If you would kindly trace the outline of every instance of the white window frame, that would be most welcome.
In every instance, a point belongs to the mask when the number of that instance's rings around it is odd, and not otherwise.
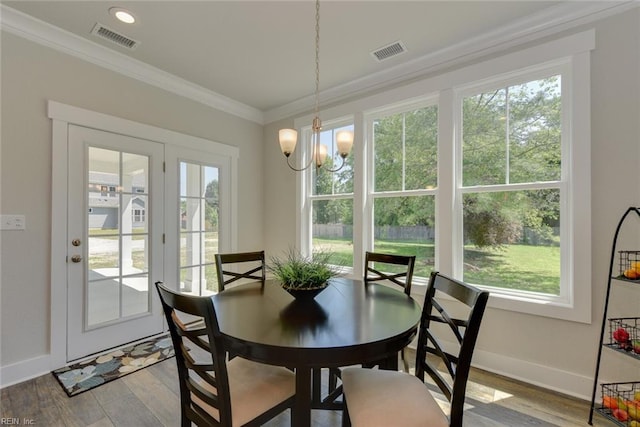
[[[375,146],[372,138],[373,134],[374,121],[379,118],[395,114],[405,113],[432,106],[439,108],[439,97],[435,95],[430,95],[378,109],[365,112],[364,117],[365,127],[367,131],[364,146],[366,157],[366,179],[365,208],[363,212],[363,224],[366,224],[363,236],[363,251],[369,251],[374,250],[374,226],[373,208],[375,199],[391,197],[408,197],[435,196],[436,211],[438,205],[439,173],[435,188],[431,189],[397,190],[375,191],[375,171],[373,166],[375,161]],[[428,277],[414,276],[412,283],[427,284]],[[437,231],[435,241],[435,265],[438,265]],[[440,138],[438,138],[438,154],[440,149]],[[441,163],[438,155],[438,165]],[[440,120],[440,115],[438,111],[438,120]]]
[[[449,72],[336,106],[323,112],[324,117],[331,119],[353,117],[355,133],[353,152],[355,156],[354,175],[354,262],[353,277],[362,276],[362,256],[372,243],[371,223],[371,174],[368,170],[371,160],[367,151],[368,128],[367,119],[371,114],[414,104],[430,97],[438,98],[438,184],[436,195],[436,270],[460,278],[462,226],[460,177],[453,166],[459,161],[459,129],[455,126],[461,121],[460,96],[470,87],[516,77],[519,82],[527,75],[538,75],[549,68],[563,69],[562,90],[563,103],[562,190],[566,192],[565,203],[561,208],[562,276],[562,295],[557,298],[543,298],[498,288],[491,288],[490,307],[512,311],[585,323],[591,323],[591,270],[583,267],[591,261],[591,220],[590,61],[590,51],[595,48],[595,30],[588,30],[497,57]],[[308,194],[310,174],[302,173],[297,178],[298,209],[297,216],[299,249],[304,251],[311,247],[310,211]],[[294,121],[297,128],[311,122],[311,117],[307,116]],[[419,281],[411,292],[419,299],[424,290]]]
[[[561,271],[559,296],[488,286],[478,285],[488,290],[497,297],[512,299],[516,301],[523,300],[530,304],[535,302],[563,307],[569,307],[572,302],[572,287],[569,279],[571,270],[570,255],[573,251],[568,227],[564,224],[573,222],[570,216],[571,208],[569,201],[568,185],[571,181],[571,162],[568,154],[572,144],[571,127],[573,103],[571,95],[571,83],[572,79],[570,61],[567,57],[559,61],[539,67],[532,67],[525,70],[500,76],[454,89],[455,99],[454,103],[455,113],[455,167],[456,173],[455,194],[453,199],[455,216],[453,233],[456,237],[453,249],[453,276],[463,277],[463,211],[462,202],[464,194],[472,194],[497,191],[518,191],[543,189],[556,189],[560,191],[560,214],[561,222],[560,233]],[[562,160],[560,179],[556,181],[549,181],[534,183],[512,183],[485,185],[463,186],[463,137],[462,133],[463,119],[461,115],[463,101],[466,97],[489,91],[542,79],[555,75],[561,75],[561,156]],[[522,306],[519,311],[526,311],[526,306]],[[502,301],[503,308],[509,307]]]

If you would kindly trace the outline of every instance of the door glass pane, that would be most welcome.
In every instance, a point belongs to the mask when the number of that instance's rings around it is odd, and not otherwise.
[[[98,235],[110,232],[117,233],[119,228],[119,218],[118,214],[120,202],[117,190],[120,184],[119,173],[119,152],[91,147],[89,148],[88,203],[88,219],[89,235],[95,234]]]
[[[87,301],[88,305],[87,314],[87,320],[88,326],[94,326],[106,322],[119,319],[120,283],[118,278],[114,278],[109,280],[90,280],[87,289]]]
[[[214,166],[183,162],[180,165],[180,196],[180,256],[179,262],[180,272],[180,288],[182,292],[198,295],[207,295],[217,290],[217,280],[215,266],[215,255],[218,251],[219,195],[219,169]]]
[[[148,297],[148,285],[149,279],[148,275],[139,275],[122,278],[123,288],[123,308],[122,306],[123,316],[129,316],[143,313],[147,311],[149,298]]]
[[[96,277],[111,277],[118,276],[119,272],[119,256],[118,239],[114,236],[97,236],[88,238],[88,249],[89,279]]]
[[[131,252],[132,268],[135,273],[144,272],[148,272],[148,236],[138,235],[132,235],[131,238]]]
[[[126,153],[123,153],[123,192],[127,193],[142,194],[148,194],[148,158],[144,156]]]
[[[202,194],[201,192],[203,188],[201,184],[201,165],[196,164],[181,162],[180,167],[180,195],[184,197],[194,197],[199,198]]]
[[[218,232],[208,232],[204,234],[204,251],[203,258],[205,263],[215,263],[215,254],[218,253]]]
[[[134,234],[146,234],[148,230],[148,224],[146,212],[146,208],[148,200],[148,196],[132,195],[123,195],[123,204],[129,204],[131,215],[131,232]]]
[[[127,316],[149,312],[149,299],[150,279],[147,274],[148,270],[148,224],[147,205],[149,201],[148,188],[149,158],[145,156],[113,150],[88,147],[88,165],[87,221],[89,238],[87,248],[87,304],[86,317],[87,327],[94,327],[103,322],[117,320]]]
[[[200,233],[195,232],[193,233],[181,233],[180,246],[180,252],[181,256],[180,263],[181,266],[190,266],[199,265],[201,260],[200,257],[201,253],[200,238],[201,237]]]

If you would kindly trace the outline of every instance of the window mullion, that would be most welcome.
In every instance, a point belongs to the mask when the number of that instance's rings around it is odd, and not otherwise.
[[[402,176],[401,178],[402,182],[401,187],[403,192],[406,188],[406,113],[403,113],[402,116]]]
[[[508,85],[505,89],[505,183],[508,184],[510,183],[510,95],[509,88]]]

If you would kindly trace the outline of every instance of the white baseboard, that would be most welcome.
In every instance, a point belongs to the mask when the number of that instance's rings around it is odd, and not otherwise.
[[[50,356],[48,355],[41,356],[0,367],[0,389],[49,373],[51,371],[50,364]]]
[[[593,378],[559,369],[502,355],[476,349],[473,358],[473,366],[497,374],[547,389],[585,400],[590,401],[593,384]]]
[[[593,378],[559,369],[490,352],[476,349],[473,356],[473,367],[513,379],[584,400],[590,401],[593,384]],[[443,343],[446,350],[452,351],[453,347],[449,348],[447,344]],[[415,342],[409,346],[415,350]]]

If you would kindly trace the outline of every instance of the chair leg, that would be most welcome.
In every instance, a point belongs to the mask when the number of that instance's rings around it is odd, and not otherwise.
[[[405,356],[405,353],[403,348],[401,351],[401,357],[403,364],[404,370],[406,373],[410,373],[409,363],[408,362]]]
[[[351,424],[346,403],[346,399],[343,399],[343,403],[342,420],[342,427],[351,427]]]
[[[312,406],[319,406],[322,400],[321,397],[321,368],[312,368]]]

